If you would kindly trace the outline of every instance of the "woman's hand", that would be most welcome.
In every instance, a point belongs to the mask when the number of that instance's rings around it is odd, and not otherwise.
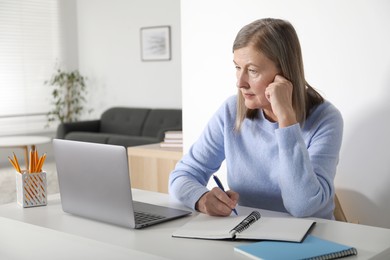
[[[277,118],[278,124],[279,122],[279,127],[286,127],[297,123],[296,115],[292,105],[292,95],[293,87],[292,83],[281,75],[276,75],[273,82],[269,84],[265,91],[265,95],[268,100],[271,104],[272,109],[273,113]]]
[[[236,207],[239,198],[239,194],[235,192],[230,190],[226,192],[222,191],[219,187],[214,187],[212,190],[202,195],[196,204],[195,208],[199,211],[206,214],[213,216],[229,216],[234,208]]]

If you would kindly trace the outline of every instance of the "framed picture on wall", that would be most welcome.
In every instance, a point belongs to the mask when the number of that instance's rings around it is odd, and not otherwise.
[[[141,41],[141,61],[166,61],[171,59],[170,26],[157,26],[155,27],[142,27],[140,31]]]

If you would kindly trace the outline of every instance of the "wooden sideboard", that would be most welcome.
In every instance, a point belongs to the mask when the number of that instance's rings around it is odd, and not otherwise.
[[[140,189],[164,193],[168,193],[168,181],[170,172],[174,169],[176,164],[183,156],[182,148],[164,148],[160,147],[160,144],[150,144],[146,145],[129,147],[127,149],[129,165],[132,188]]]

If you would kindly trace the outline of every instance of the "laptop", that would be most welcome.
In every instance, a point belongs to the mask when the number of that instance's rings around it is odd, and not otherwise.
[[[134,201],[133,202],[130,180],[127,154],[125,147],[121,146],[57,139],[53,140],[54,153],[57,170],[60,193],[63,211],[71,214],[117,225],[137,229],[185,216],[192,212]]]

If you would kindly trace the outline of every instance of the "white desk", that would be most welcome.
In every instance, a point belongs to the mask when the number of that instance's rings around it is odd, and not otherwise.
[[[118,247],[128,250],[129,256],[132,254],[143,253],[150,257],[154,256],[172,259],[249,259],[245,256],[234,252],[234,246],[249,242],[217,241],[175,238],[170,237],[173,231],[188,221],[191,216],[156,225],[140,230],[132,230],[91,220],[85,219],[67,214],[62,211],[59,196],[54,195],[49,198],[47,206],[22,209],[15,203],[7,204],[0,206],[0,217],[8,218],[33,225],[58,231],[62,234],[71,235],[83,240],[89,239],[110,247],[106,250],[113,250]],[[314,235],[337,242],[355,246],[358,250],[358,256],[349,257],[348,259],[369,259],[390,247],[390,229],[372,227],[363,225],[316,219],[317,223],[312,231]],[[171,200],[167,194],[138,190],[133,190],[133,195],[136,200],[167,206],[182,208],[178,203]],[[21,237],[30,232],[20,229],[14,231]],[[280,215],[280,213],[262,211],[262,215]],[[250,212],[249,208],[237,207],[240,212]],[[91,250],[91,247],[85,247],[85,251]],[[32,240],[31,244],[40,242]]]
[[[164,258],[133,250],[73,235],[29,224],[6,218],[0,217],[0,259],[31,259],[50,260],[54,259],[58,260],[81,259],[107,260],[108,259],[122,260],[135,259],[160,260]]]

